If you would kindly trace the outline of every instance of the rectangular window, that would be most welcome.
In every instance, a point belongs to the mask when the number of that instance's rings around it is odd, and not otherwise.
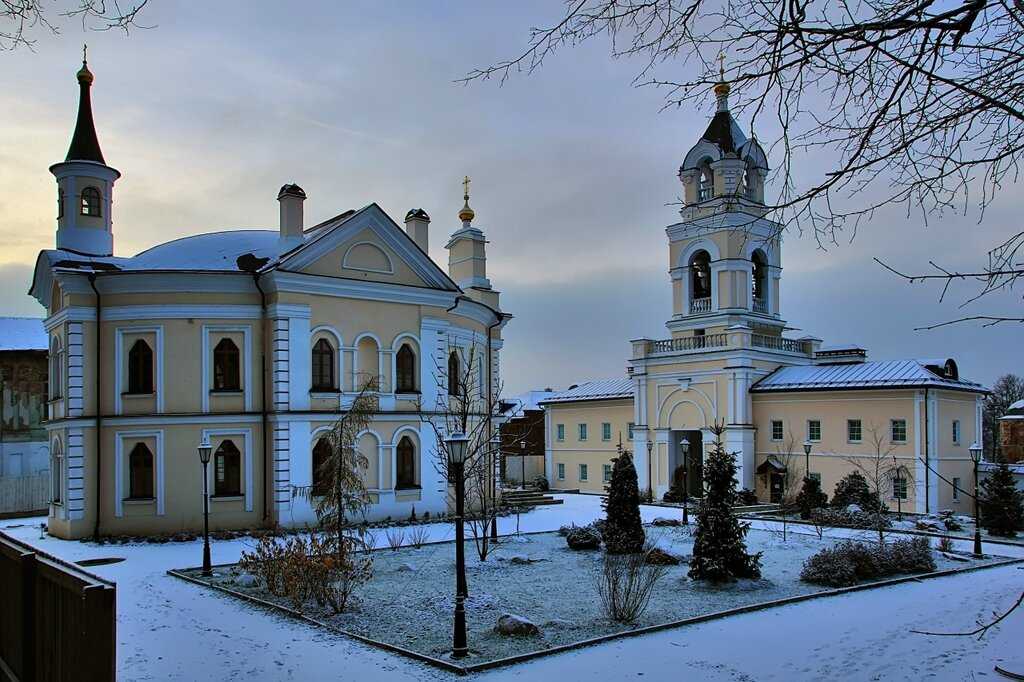
[[[959,477],[954,477],[952,480],[953,489],[952,496],[953,501],[959,501],[960,498],[961,480]]]
[[[558,441],[565,441],[565,424],[556,424],[556,437]]]
[[[784,426],[782,420],[771,420],[771,440],[774,442],[781,442],[784,438]]]
[[[588,480],[588,464],[579,464],[579,481],[584,482]]]
[[[565,479],[565,463],[557,463],[557,477],[560,481]]]
[[[907,500],[907,478],[900,476],[893,477],[893,498],[901,500]]]
[[[587,424],[583,423],[584,424],[578,424],[578,440],[582,441],[586,441],[588,433],[587,432]]]
[[[606,423],[602,423],[602,440],[606,441],[610,441],[612,436],[612,429],[610,423],[604,422]]]
[[[907,441],[907,424],[905,419],[893,419],[891,422],[891,441],[902,443]]]
[[[807,439],[813,442],[819,442],[821,439],[821,420],[807,420]]]
[[[952,425],[952,430],[953,444],[959,445],[961,440],[960,425],[960,420],[953,420]]]
[[[612,465],[608,464],[603,464],[603,482],[607,483],[611,481],[612,473]]]
[[[859,419],[848,419],[847,424],[848,434],[847,439],[849,443],[862,443],[862,421]]]
[[[635,425],[633,422],[629,422],[627,425],[628,438],[631,442],[634,438]]]

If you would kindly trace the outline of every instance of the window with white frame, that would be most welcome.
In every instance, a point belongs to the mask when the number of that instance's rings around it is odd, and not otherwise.
[[[954,444],[959,445],[961,441],[961,431],[960,420],[953,420],[952,425],[952,438]]]
[[[588,465],[582,462],[579,466],[579,481],[583,482],[588,480]]]
[[[602,432],[602,441],[610,441],[612,437],[612,431],[611,424],[607,422],[603,422],[601,426]]]
[[[557,463],[557,477],[560,481],[565,479],[565,463]]]
[[[63,348],[59,337],[53,337],[51,344],[49,363],[50,364],[49,381],[49,398],[53,400],[63,397],[63,366],[64,362]]]
[[[583,423],[578,424],[578,441],[586,441],[588,434],[587,428],[587,424]]]
[[[51,460],[51,500],[53,504],[62,504],[62,495],[64,475],[64,459],[60,441],[55,441],[52,447]]]
[[[862,420],[858,419],[847,419],[847,439],[849,443],[861,443],[863,438]]]
[[[635,427],[635,423],[631,422],[628,422],[627,427],[628,439],[632,441],[634,438]]]
[[[602,474],[603,482],[607,483],[611,481],[612,473],[612,464],[603,464]]]
[[[782,420],[771,420],[771,440],[774,442],[781,442],[784,438],[784,425]]]
[[[893,477],[893,499],[906,500],[907,498],[907,478],[900,474],[898,474]]]
[[[905,419],[893,419],[891,422],[891,441],[901,443],[907,441],[907,423]]]
[[[957,477],[953,477],[952,480],[952,497],[953,501],[960,501],[961,478]]]
[[[822,429],[820,420],[815,419],[807,421],[807,438],[812,442],[819,442],[821,439]]]
[[[556,439],[559,441],[565,441],[565,424],[556,424]]]

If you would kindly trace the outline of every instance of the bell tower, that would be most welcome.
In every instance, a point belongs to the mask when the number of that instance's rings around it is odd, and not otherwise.
[[[80,87],[80,96],[76,126],[65,160],[51,166],[49,170],[56,177],[58,196],[56,247],[83,255],[96,256],[108,256],[113,254],[112,218],[112,195],[114,184],[120,176],[120,172],[106,164],[98,140],[92,116],[90,91],[94,78],[87,65],[86,55],[83,47],[83,63],[76,76]]]
[[[786,323],[780,317],[779,296],[781,225],[765,219],[764,183],[768,168],[766,155],[754,136],[748,139],[729,110],[730,87],[723,78],[715,87],[716,111],[704,133],[684,157],[678,175],[683,186],[684,206],[680,212],[682,221],[666,228],[670,244],[670,272],[673,283],[673,317],[666,323],[675,338],[722,331],[738,324],[757,329],[760,333],[779,334]]]

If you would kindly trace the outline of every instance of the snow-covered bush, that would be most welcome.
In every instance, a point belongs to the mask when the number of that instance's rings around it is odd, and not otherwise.
[[[600,533],[590,525],[583,527],[575,527],[570,529],[565,536],[567,545],[571,550],[587,550],[599,548],[602,540]]]
[[[759,501],[755,492],[746,488],[742,488],[737,494],[738,503],[743,506],[751,506],[759,504]]]
[[[820,480],[805,475],[802,483],[802,487],[796,499],[796,505],[799,507],[801,519],[807,520],[812,518],[813,511],[824,508],[828,505],[828,497],[820,488]]]
[[[824,549],[806,560],[801,571],[801,579],[807,582],[834,587],[842,587],[854,585],[861,581],[902,573],[926,572],[935,570],[934,557],[927,538],[917,537],[899,540],[881,546],[852,541],[845,541],[833,547]]]
[[[851,504],[855,504],[865,511],[883,511],[887,509],[880,500],[877,492],[870,489],[867,479],[858,471],[852,471],[837,483],[831,504],[834,508],[841,509],[845,508]]]
[[[550,487],[548,479],[543,475],[538,475],[533,479],[532,484],[535,489],[539,491],[548,491]]]
[[[856,507],[852,508],[821,508],[812,510],[811,519],[817,525],[828,527],[843,527],[863,529],[877,529],[881,527],[886,529],[891,527],[891,520],[883,514],[860,511]]]
[[[649,555],[657,549],[649,545],[644,545],[643,551],[623,554],[604,553],[602,569],[595,576],[598,591],[605,613],[609,619],[619,622],[628,623],[635,622],[646,609],[651,598],[655,585],[668,569],[666,563],[648,562]]]

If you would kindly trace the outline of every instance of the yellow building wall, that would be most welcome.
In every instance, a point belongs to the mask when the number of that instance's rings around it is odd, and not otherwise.
[[[620,435],[624,449],[632,449],[629,437],[629,425],[633,420],[633,400],[600,400],[571,403],[553,403],[545,408],[550,411],[551,431],[550,435],[552,474],[550,485],[554,488],[565,488],[591,492],[603,492],[606,484],[603,479],[604,468],[616,456]],[[582,441],[579,437],[579,424],[587,424],[587,439]],[[563,424],[565,429],[565,440],[558,440],[558,424]],[[581,465],[586,465],[587,475],[586,481],[581,479]],[[604,439],[603,424],[608,424],[609,437]],[[559,464],[564,468],[564,478],[558,478]]]

